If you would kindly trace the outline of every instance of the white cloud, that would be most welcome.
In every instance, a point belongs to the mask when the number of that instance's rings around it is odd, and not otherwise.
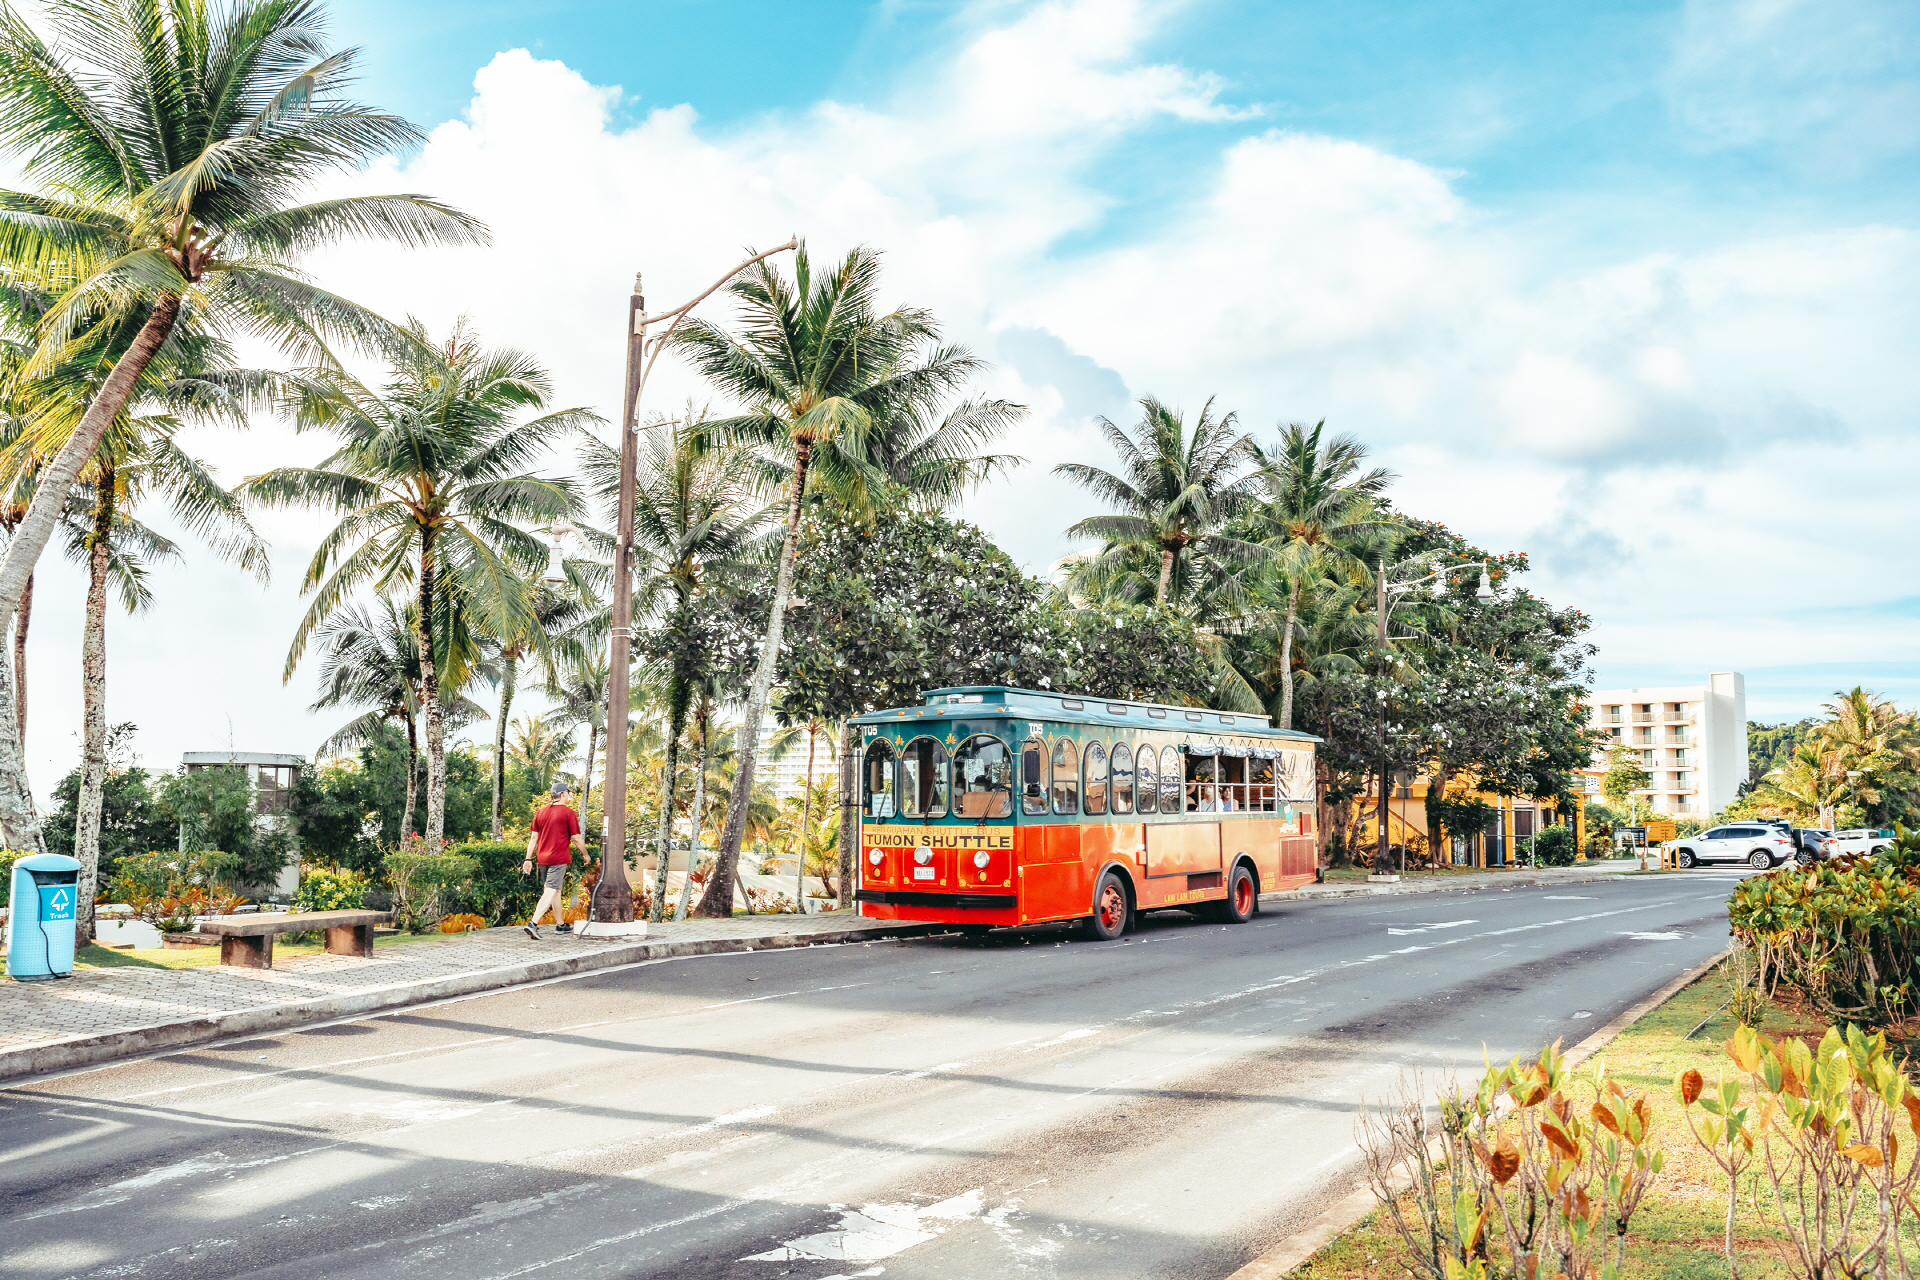
[[[1868,227],[1724,246],[1691,256],[1655,252],[1598,269],[1568,267],[1460,196],[1450,175],[1347,139],[1205,127],[1239,114],[1207,74],[1140,58],[1156,14],[1138,4],[1044,4],[976,30],[958,49],[912,70],[890,100],[871,106],[831,103],[731,130],[707,129],[686,105],[616,128],[621,93],[521,51],[502,52],[477,73],[471,108],[435,129],[423,153],[355,179],[363,190],[425,190],[481,215],[495,230],[492,249],[417,253],[359,246],[311,262],[327,285],[394,315],[417,313],[439,328],[468,313],[490,341],[535,349],[555,368],[563,401],[612,408],[619,387],[624,300],[637,267],[656,308],[689,298],[740,255],[801,232],[821,255],[866,242],[888,250],[888,297],[932,307],[957,337],[999,361],[985,388],[1033,406],[1012,447],[1032,464],[972,503],[968,512],[1036,570],[1068,549],[1059,532],[1088,506],[1048,473],[1058,460],[1105,455],[1088,415],[1127,413],[1127,396],[1151,392],[1193,410],[1211,394],[1254,427],[1321,418],[1360,435],[1403,474],[1402,501],[1497,550],[1536,548],[1537,587],[1597,615],[1608,658],[1702,670],[1837,657],[1912,659],[1901,634],[1769,626],[1766,601],[1811,593],[1860,604],[1892,595],[1920,522],[1892,488],[1917,460],[1910,430],[1920,240],[1906,227]],[[311,676],[277,683],[315,520],[275,516],[280,575],[266,597],[203,557],[158,582],[161,604],[149,623],[114,622],[112,719],[137,719],[151,761],[228,742],[247,749],[308,751],[330,726],[303,714]],[[72,761],[78,682],[67,670],[78,590],[44,590],[35,657],[34,769],[43,789]],[[1147,196],[1140,225],[1111,225],[1101,164],[1146,128],[1187,121],[1218,163]],[[321,453],[322,443],[270,428],[198,442],[232,476]],[[658,408],[700,391],[682,370],[666,364],[648,394]]]

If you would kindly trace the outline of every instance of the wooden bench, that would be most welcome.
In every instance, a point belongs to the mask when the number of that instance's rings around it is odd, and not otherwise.
[[[390,922],[391,914],[363,909],[302,913],[270,913],[205,920],[199,926],[200,932],[221,936],[221,965],[266,969],[272,968],[274,938],[282,933],[324,930],[327,953],[369,958],[373,955],[373,927]]]

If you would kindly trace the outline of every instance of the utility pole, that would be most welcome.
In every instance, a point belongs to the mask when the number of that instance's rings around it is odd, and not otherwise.
[[[632,550],[637,479],[637,410],[643,367],[647,321],[641,274],[636,273],[629,304],[622,409],[610,650],[605,784],[603,788],[604,835],[601,855],[602,871],[595,893],[593,918],[596,922],[631,923],[634,919],[631,885],[626,874],[626,815],[632,624]]]
[[[776,248],[749,257],[688,303],[672,310],[650,316],[646,313],[641,274],[636,273],[628,311],[626,367],[622,414],[610,651],[609,706],[607,721],[606,780],[602,793],[606,820],[602,856],[603,871],[595,895],[595,922],[630,923],[634,920],[631,887],[625,867],[632,633],[632,555],[637,485],[638,409],[646,380],[667,338],[693,308],[753,264],[776,254],[798,248],[797,236]],[[647,351],[648,325],[671,318],[671,322],[649,358]],[[657,851],[662,859],[670,856],[668,848]],[[698,843],[697,820],[694,844]]]

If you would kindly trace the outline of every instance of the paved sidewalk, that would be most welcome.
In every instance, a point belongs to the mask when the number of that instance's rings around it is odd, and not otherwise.
[[[218,966],[180,970],[125,967],[80,970],[67,980],[27,984],[0,979],[0,1079],[77,1066],[210,1040],[397,1007],[634,962],[673,956],[839,942],[928,932],[929,926],[862,919],[849,913],[817,915],[754,916],[722,920],[698,919],[652,926],[645,938],[595,940],[546,933],[537,943],[517,928],[489,929],[446,939],[379,947],[371,959],[313,954],[283,960],[271,971]]]

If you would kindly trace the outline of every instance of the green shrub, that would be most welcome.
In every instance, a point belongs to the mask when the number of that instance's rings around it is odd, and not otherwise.
[[[114,901],[127,902],[135,898],[182,894],[191,887],[232,888],[241,872],[241,859],[236,855],[217,850],[206,850],[186,853],[169,850],[158,850],[140,854],[122,855],[109,888]]]
[[[1920,1012],[1920,834],[1901,830],[1897,845],[1884,858],[1843,857],[1801,869],[1793,865],[1740,881],[1728,903],[1733,936],[1759,954],[1762,976],[1772,990],[1782,983],[1798,991],[1826,1018],[1884,1028]]]
[[[10,886],[13,866],[19,859],[30,856],[30,851],[22,850],[0,849],[0,899],[11,892]]]
[[[464,887],[476,871],[478,864],[473,858],[457,855],[390,852],[385,859],[388,881],[393,894],[395,923],[400,927],[414,933],[425,933],[457,902]]]
[[[522,871],[526,853],[526,841],[477,841],[449,847],[449,853],[471,859],[477,867],[463,890],[465,907],[497,926],[528,917],[538,902],[544,882],[539,874],[528,875]],[[585,858],[576,849],[571,857],[571,871],[575,876],[582,872],[592,855]]]
[[[1575,862],[1577,849],[1576,839],[1572,828],[1566,825],[1554,825],[1546,828],[1534,838],[1533,855],[1535,865],[1552,867],[1569,866]]]
[[[293,906],[294,912],[314,912],[359,909],[363,906],[368,882],[352,870],[336,870],[321,866],[304,868]]]

